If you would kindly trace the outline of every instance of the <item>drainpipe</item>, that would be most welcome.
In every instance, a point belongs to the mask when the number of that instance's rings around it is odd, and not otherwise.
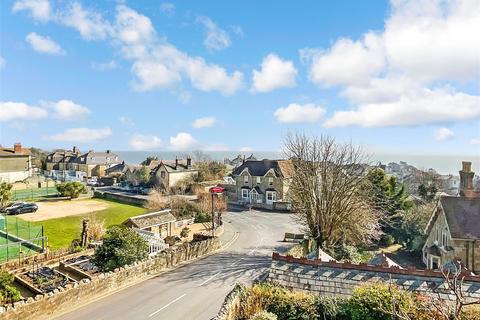
[[[475,266],[475,245],[477,241],[478,240],[473,240],[472,257],[472,269],[473,273],[476,273]]]

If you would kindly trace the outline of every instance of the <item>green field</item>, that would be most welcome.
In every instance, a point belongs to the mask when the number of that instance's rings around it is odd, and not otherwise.
[[[86,217],[97,219],[105,221],[105,226],[108,227],[120,224],[130,217],[142,214],[146,209],[142,207],[132,205],[124,204],[118,202],[100,199],[96,199],[96,200],[109,203],[110,207],[104,210],[97,211],[87,214],[78,215],[61,218],[52,219],[35,222],[32,222],[32,225],[44,225],[44,233],[48,238],[48,245],[51,250],[69,246],[74,239],[79,239],[81,235],[82,223],[82,219]]]

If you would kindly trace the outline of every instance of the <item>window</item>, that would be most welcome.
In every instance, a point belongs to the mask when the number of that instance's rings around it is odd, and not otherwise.
[[[442,231],[442,246],[445,247],[448,245],[448,240],[447,233],[446,229],[443,233]]]
[[[276,192],[274,191],[267,191],[266,194],[267,201],[276,201]]]
[[[268,183],[271,187],[273,184],[273,177],[269,177],[268,179]]]
[[[105,159],[108,161],[110,161],[110,158],[108,157]]]
[[[256,183],[259,184],[261,183],[261,177],[256,177]]]
[[[248,190],[246,189],[242,189],[242,198],[247,199],[248,199]]]
[[[165,177],[165,172],[163,171],[161,171],[161,175],[160,173],[162,179],[166,178]]]
[[[249,183],[249,179],[248,175],[245,175],[244,178],[244,183],[247,184]]]

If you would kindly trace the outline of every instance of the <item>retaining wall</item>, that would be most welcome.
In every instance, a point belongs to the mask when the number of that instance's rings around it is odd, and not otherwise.
[[[163,253],[153,258],[114,270],[114,272],[103,273],[90,279],[84,279],[77,283],[56,289],[53,293],[38,295],[34,298],[29,298],[25,301],[21,301],[5,307],[0,307],[0,319],[8,320],[33,319],[50,319],[57,315],[70,309],[72,305],[81,304],[85,303],[99,296],[105,295],[146,279],[150,276],[157,274],[165,269],[176,265],[182,262],[194,259],[203,256],[220,248],[221,244],[219,238],[214,238],[203,241],[179,246],[175,252]]]
[[[290,256],[284,256],[274,253],[268,279],[271,281],[292,289],[315,292],[322,294],[348,297],[352,295],[353,289],[367,282],[392,282],[404,290],[413,291],[425,294],[432,294],[445,300],[455,300],[454,295],[446,289],[444,276],[440,271],[409,269],[403,269],[391,267],[371,266],[363,264],[340,263],[332,261],[327,262],[302,258],[294,258]],[[474,299],[480,299],[480,277],[465,273],[459,278],[463,278],[463,291],[467,297]]]

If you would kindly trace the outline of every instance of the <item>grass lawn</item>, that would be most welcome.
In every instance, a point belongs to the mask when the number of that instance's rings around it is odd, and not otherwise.
[[[80,239],[82,226],[82,219],[86,217],[104,220],[106,228],[107,227],[120,224],[130,217],[142,214],[147,210],[142,207],[120,203],[118,202],[100,199],[95,199],[95,200],[108,203],[110,207],[104,210],[96,211],[91,213],[59,218],[40,221],[36,222],[32,222],[32,225],[43,225],[45,234],[48,238],[48,242],[49,248],[54,250],[63,247],[68,247],[74,239]]]

